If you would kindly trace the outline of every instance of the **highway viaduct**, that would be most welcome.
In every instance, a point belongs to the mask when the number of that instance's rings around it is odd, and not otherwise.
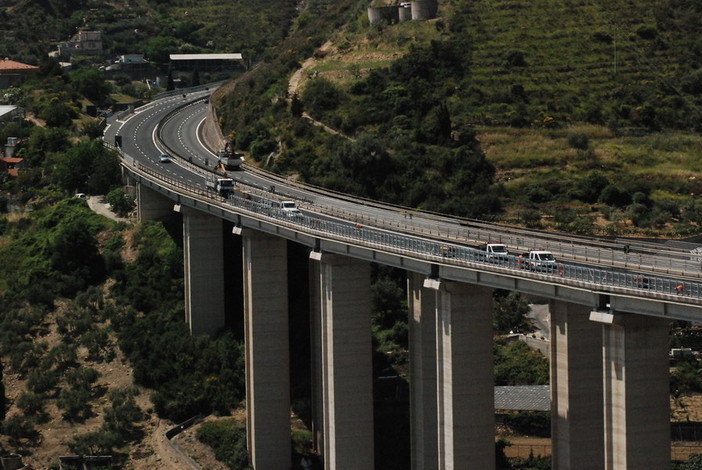
[[[553,273],[518,270],[516,263],[491,264],[468,248],[458,256],[446,258],[435,249],[445,241],[411,236],[338,221],[311,218],[291,219],[270,206],[242,197],[220,198],[200,187],[184,184],[142,164],[123,152],[123,168],[137,188],[139,220],[159,219],[176,212],[182,216],[185,275],[186,320],[193,334],[213,334],[225,325],[225,276],[223,248],[227,237],[240,237],[246,353],[247,434],[251,464],[257,470],[277,470],[291,467],[288,278],[297,275],[288,268],[289,242],[308,250],[314,432],[325,469],[374,469],[373,408],[370,320],[370,267],[373,262],[406,270],[409,311],[411,457],[412,469],[495,469],[492,319],[492,293],[495,288],[513,290],[550,299],[551,331],[552,466],[556,470],[670,469],[668,337],[670,324],[674,319],[693,320],[700,318],[700,296],[680,296],[671,288],[642,289],[631,283],[633,274],[623,274],[626,282],[616,281],[618,274],[577,275],[578,268],[567,265]],[[691,292],[701,292],[698,282],[685,282]],[[659,287],[670,280],[660,278]]]

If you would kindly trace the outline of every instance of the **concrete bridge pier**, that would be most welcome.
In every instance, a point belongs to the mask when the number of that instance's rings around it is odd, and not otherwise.
[[[668,348],[670,320],[642,315],[616,312],[608,314],[593,311],[592,318],[605,324],[602,328],[604,348],[604,449],[606,470],[644,469],[669,469],[671,465],[670,444],[670,416]]]
[[[251,466],[257,470],[277,470],[291,468],[290,396],[287,258],[287,243],[285,239],[248,229],[243,229],[242,234],[244,281],[247,429],[247,440]]]
[[[492,330],[492,289],[463,283],[433,279],[426,279],[424,287],[436,290],[436,318],[437,374],[438,466],[440,470],[462,469],[467,470],[495,470],[493,341]]]
[[[150,220],[161,220],[165,219],[172,214],[174,206],[174,201],[145,185],[141,183],[136,183],[136,194],[137,216],[138,222],[142,222]]]
[[[321,368],[319,380],[312,380],[321,384],[322,394],[321,412],[324,435],[322,455],[325,470],[372,470],[374,466],[374,457],[372,363],[370,283],[370,263],[343,256],[312,252],[309,259],[319,262],[319,266],[311,271],[319,273],[319,280],[316,284],[319,288],[311,310],[319,313],[318,330],[319,339],[312,341],[321,347],[312,353],[321,357],[319,361],[313,359]]]
[[[191,333],[195,335],[200,334],[214,335],[225,324],[224,293],[223,227],[223,223],[221,219],[199,211],[176,206],[183,217],[183,236],[185,296],[185,319],[190,328]]]
[[[563,301],[551,300],[550,305],[551,324],[550,379],[551,389],[552,466],[553,470],[604,470],[603,405],[602,333],[601,325],[589,320],[590,307]]]
[[[438,470],[437,382],[436,329],[436,291],[422,287],[426,276],[413,272],[407,272],[409,319],[409,339],[410,407],[410,432],[411,466],[412,470]]]

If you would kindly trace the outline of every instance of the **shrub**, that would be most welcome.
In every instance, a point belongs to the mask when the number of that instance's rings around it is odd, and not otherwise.
[[[232,419],[224,419],[222,420],[209,422],[202,424],[195,434],[199,441],[213,448],[216,458],[233,469],[249,469],[248,462],[248,454],[246,448],[246,430],[245,425],[238,423]]]
[[[519,412],[507,415],[505,419],[505,424],[518,434],[530,435],[542,437],[550,437],[551,431],[551,426],[550,413],[542,411],[519,411]]]
[[[334,110],[340,105],[343,99],[343,92],[332,82],[322,77],[318,77],[309,81],[305,87],[301,98],[304,105],[305,109],[309,110],[311,114],[318,117],[322,116],[325,112]]]
[[[527,63],[523,52],[514,50],[505,54],[505,61],[507,66],[518,67],[523,67],[527,65]]]
[[[587,135],[583,133],[570,133],[567,137],[568,145],[572,148],[581,150],[585,150],[589,148],[589,139]]]
[[[530,228],[539,228],[542,226],[541,219],[541,214],[538,210],[534,209],[525,209],[519,212],[518,216],[521,222],[525,225]]]
[[[27,387],[29,390],[38,394],[43,394],[52,390],[58,384],[58,374],[54,371],[41,368],[36,368],[29,372],[27,382]]]

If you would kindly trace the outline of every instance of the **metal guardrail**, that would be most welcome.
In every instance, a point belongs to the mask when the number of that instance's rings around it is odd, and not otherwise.
[[[492,271],[508,272],[514,275],[533,273],[545,277],[551,282],[565,285],[586,284],[592,289],[613,288],[627,289],[646,297],[674,296],[684,303],[697,304],[702,300],[702,283],[688,281],[667,277],[662,277],[561,263],[534,265],[517,256],[510,255],[498,257],[473,248],[426,238],[421,238],[366,225],[360,222],[349,222],[325,219],[306,215],[291,217],[274,204],[274,200],[255,200],[264,198],[266,193],[262,191],[254,198],[251,191],[236,191],[227,197],[223,197],[211,191],[185,183],[142,165],[121,151],[124,166],[137,173],[159,181],[169,188],[183,191],[187,195],[207,199],[209,203],[239,213],[246,214],[317,237],[326,238],[363,247],[436,263],[473,268],[486,268]]]
[[[411,223],[394,223],[381,216],[340,209],[336,206],[304,201],[317,212],[388,230],[394,230],[415,236],[449,240],[462,245],[477,245],[484,242],[505,243],[511,251],[545,250],[555,252],[564,262],[594,265],[647,272],[656,275],[674,276],[684,280],[695,282],[702,278],[702,259],[686,250],[669,248],[638,241],[616,241],[572,235],[567,235],[502,225],[497,226],[481,221],[472,219],[450,218],[443,214],[409,208],[351,196],[304,183],[296,182],[255,167],[247,169],[277,184],[360,204],[364,207],[403,214]],[[198,101],[199,98],[184,103],[167,114],[158,125],[157,133],[159,141],[171,155],[175,155],[161,137],[162,125],[186,106]],[[201,167],[194,163],[187,162],[193,171],[205,177],[210,174],[210,169]],[[247,186],[251,189],[269,191],[270,187]],[[189,92],[203,91],[216,85],[189,90]]]

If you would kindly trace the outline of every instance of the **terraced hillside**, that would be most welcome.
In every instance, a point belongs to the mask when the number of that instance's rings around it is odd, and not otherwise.
[[[694,125],[689,117],[699,115],[698,85],[690,85],[697,80],[700,57],[695,37],[699,31],[699,22],[691,21],[697,14],[684,4],[673,2],[567,0],[524,2],[517,0],[481,0],[473,3],[466,17],[466,28],[473,40],[470,94],[479,107],[465,110],[471,121],[483,124],[509,124],[521,127],[536,125],[551,127],[575,121],[606,124],[621,120],[624,126],[691,129]]]

